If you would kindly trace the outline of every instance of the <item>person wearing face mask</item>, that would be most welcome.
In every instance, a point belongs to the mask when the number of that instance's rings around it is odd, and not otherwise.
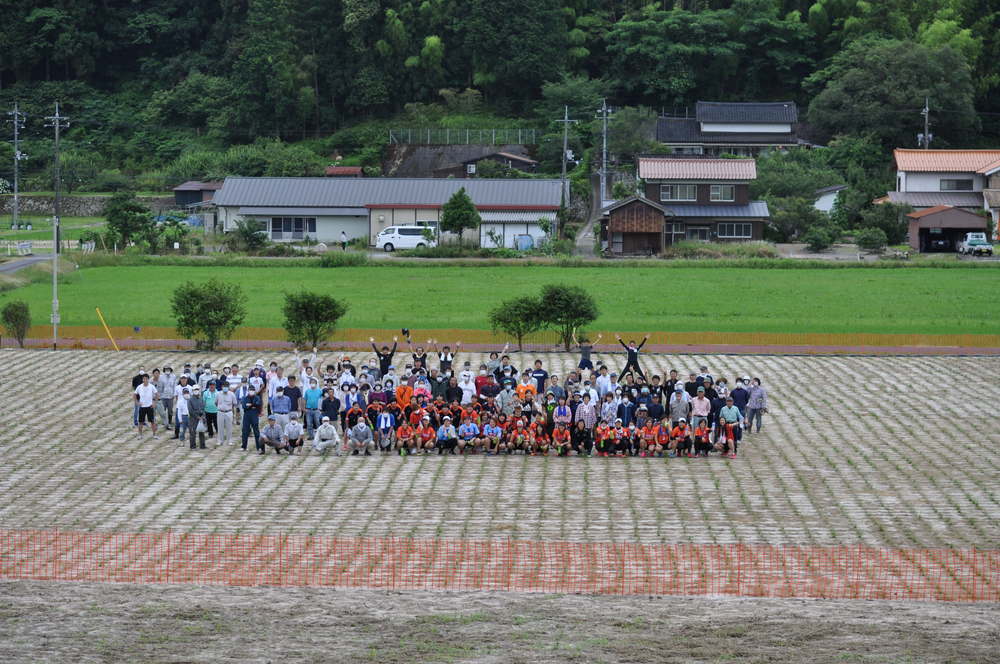
[[[132,377],[131,384],[132,382],[131,390],[134,396],[134,392],[137,387],[142,384],[144,375],[147,375],[145,371],[144,367],[140,366],[137,374]],[[132,422],[133,427],[138,429],[139,423],[139,409],[138,402],[134,402]]]
[[[206,429],[208,438],[214,437],[218,429],[218,415],[217,400],[219,393],[216,388],[216,381],[210,380],[207,385],[207,389],[202,394],[202,398],[204,402]]]
[[[250,388],[241,402],[241,408],[243,412],[241,438],[241,445],[243,450],[246,450],[249,437],[252,430],[255,439],[256,449],[261,452],[263,448],[260,437],[259,417],[263,408],[263,403],[261,398],[254,389]]]
[[[190,449],[196,449],[196,438],[197,438],[201,449],[206,449],[205,441],[206,439],[205,432],[197,430],[199,423],[203,422],[205,418],[205,403],[201,395],[199,388],[195,387],[192,391],[191,396],[188,402],[189,421],[188,426]]]
[[[609,425],[613,425],[618,416],[618,411],[619,401],[616,400],[614,393],[609,393],[604,396],[604,401],[601,405],[600,414],[600,420]]]
[[[618,408],[618,418],[622,420],[623,425],[627,427],[634,423],[636,405],[631,400],[627,393],[623,393],[620,397],[620,400]]]
[[[236,397],[230,389],[228,383],[222,385],[221,390],[216,397],[215,402],[217,413],[218,434],[217,445],[232,445],[233,419],[236,406]]]
[[[743,376],[736,384],[730,395],[733,399],[735,407],[739,409],[740,413],[745,416],[750,395],[749,388],[751,380],[749,376]]]
[[[465,370],[461,374],[458,384],[462,391],[460,402],[463,406],[470,403],[472,399],[477,393],[476,385],[473,379],[471,371]]]
[[[187,430],[189,422],[189,415],[188,402],[191,396],[191,391],[189,386],[178,384],[179,397],[175,400],[174,409],[175,435],[172,439],[178,439],[182,440],[187,437]]]
[[[761,383],[760,379],[755,377],[751,381],[749,389],[749,398],[746,410],[745,423],[745,430],[747,434],[751,433],[751,428],[756,420],[756,432],[759,433],[761,428],[763,414],[768,413],[767,404],[767,394]]]
[[[517,402],[517,396],[514,392],[514,388],[512,384],[508,383],[496,398],[496,403],[501,412],[509,417],[513,414],[515,405]]]
[[[156,386],[159,393],[161,401],[167,414],[167,418],[164,423],[167,427],[173,425],[174,409],[174,402],[176,395],[177,377],[174,375],[170,366],[164,366]]]
[[[478,375],[475,376],[474,381],[475,390],[477,395],[482,396],[482,390],[485,385],[489,384],[490,380],[490,372],[486,364],[481,364],[478,371]]]
[[[598,419],[598,413],[590,393],[583,393],[582,400],[577,407],[574,416],[576,421],[584,423],[588,431],[593,430],[597,423]]]
[[[275,415],[277,420],[277,424],[280,428],[284,429],[288,422],[291,409],[291,401],[289,397],[285,395],[284,388],[278,388],[275,393],[274,397],[270,399],[270,414]]]
[[[321,412],[320,407],[323,394],[316,379],[312,378],[308,386],[303,395],[303,401],[305,416],[305,424],[308,436],[312,437],[315,430],[320,425],[321,417]]]

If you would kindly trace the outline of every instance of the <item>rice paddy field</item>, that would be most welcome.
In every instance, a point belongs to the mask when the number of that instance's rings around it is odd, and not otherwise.
[[[5,351],[0,392],[0,449],[6,464],[0,479],[0,531],[235,537],[282,537],[499,543],[517,541],[581,546],[690,547],[813,547],[817,550],[858,547],[890,552],[1000,550],[1000,430],[990,424],[1000,400],[1000,357],[835,357],[651,355],[643,359],[648,370],[688,372],[705,363],[715,375],[760,375],[770,396],[763,430],[748,437],[737,459],[493,457],[361,457],[257,455],[236,445],[197,450],[163,436],[137,438],[131,427],[130,378],[140,366],[181,366],[185,360],[250,366],[260,355],[185,355],[171,352]],[[226,661],[549,662],[726,661],[995,662],[1000,608],[996,602],[874,600],[703,594],[550,593],[461,588],[279,587],[286,584],[110,583],[59,580],[39,574],[29,578],[0,578],[0,661]],[[576,360],[566,353],[539,353],[547,369],[564,376]],[[0,544],[0,576],[22,554]],[[518,368],[537,358],[534,354],[513,357]],[[1000,569],[991,569],[980,582],[996,582]],[[25,385],[43,384],[42,399]],[[291,365],[291,355],[275,355],[280,364]]]

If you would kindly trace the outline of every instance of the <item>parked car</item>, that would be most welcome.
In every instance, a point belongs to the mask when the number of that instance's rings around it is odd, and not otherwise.
[[[985,232],[971,232],[965,234],[964,238],[958,245],[957,249],[959,254],[970,255],[993,255],[993,245],[988,241]]]
[[[427,226],[408,225],[404,226],[390,226],[380,232],[376,239],[376,247],[388,252],[400,249],[422,248],[428,246],[433,247],[437,244],[436,239],[425,237],[425,232],[429,227],[433,236],[434,228]]]

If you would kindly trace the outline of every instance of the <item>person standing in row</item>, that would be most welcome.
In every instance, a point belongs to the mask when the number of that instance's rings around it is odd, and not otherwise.
[[[205,406],[205,419],[207,431],[207,436],[210,438],[216,435],[218,428],[218,418],[217,399],[220,393],[217,390],[217,380],[210,380],[207,384],[207,389],[203,392],[202,396]]]
[[[165,426],[169,426],[173,424],[173,420],[174,402],[176,394],[175,389],[178,383],[177,377],[172,373],[172,367],[164,365],[162,373],[157,382],[156,386],[160,396],[160,400],[167,415],[167,419],[163,421]]]
[[[204,425],[205,413],[205,402],[201,396],[199,387],[194,387],[192,391],[192,396],[188,402],[189,418],[188,428],[190,445],[190,449],[196,449],[196,437],[198,438],[201,449],[205,449],[205,432],[198,430],[200,425]]]
[[[259,419],[263,406],[262,400],[255,390],[251,388],[241,402],[241,408],[243,412],[241,439],[241,445],[244,452],[247,448],[247,444],[251,430],[254,436],[257,449],[261,450]]]
[[[148,374],[142,374],[140,384],[134,388],[134,396],[135,408],[137,408],[136,425],[137,436],[141,437],[143,430],[144,423],[149,422],[154,440],[157,436],[157,431],[155,419],[155,405],[158,398],[158,394],[156,388],[150,382]]]
[[[237,401],[227,382],[222,385],[222,389],[216,398],[217,419],[218,427],[218,434],[217,445],[232,445],[233,422],[234,415],[237,405]]]

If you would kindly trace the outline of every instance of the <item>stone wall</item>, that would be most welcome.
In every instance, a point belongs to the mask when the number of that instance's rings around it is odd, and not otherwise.
[[[63,216],[101,216],[110,196],[63,196],[61,203]],[[54,211],[54,196],[34,195],[20,195],[19,200],[19,209],[21,214],[28,215],[52,215]],[[175,207],[172,195],[162,197],[138,197],[139,201],[154,211]],[[0,212],[7,214],[11,213],[13,202],[13,195],[2,195],[0,199]]]

